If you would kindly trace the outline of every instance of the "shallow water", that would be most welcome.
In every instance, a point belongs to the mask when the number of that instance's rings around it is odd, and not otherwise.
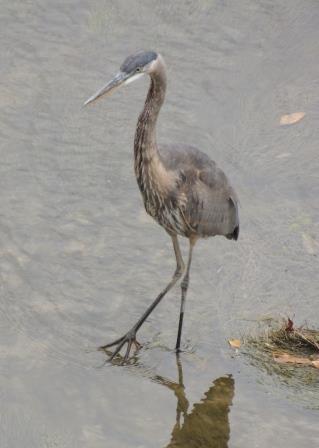
[[[296,322],[318,327],[318,261],[319,181],[318,137],[319,3],[312,0],[179,2],[123,2],[71,0],[54,1],[2,2],[0,6],[0,118],[1,122],[0,207],[0,332],[1,447],[118,447],[252,447],[287,446],[293,448],[319,445],[318,415],[319,381],[317,376],[304,395],[301,383],[285,381],[249,358],[230,350],[226,340],[257,329],[261,319],[271,316],[293,316]],[[137,116],[142,106],[148,80],[131,85],[93,107],[82,109],[82,102],[115,73],[125,56],[139,48],[151,48],[162,52],[168,65],[169,88],[157,131],[161,142],[181,141],[194,144],[209,154],[227,172],[241,199],[241,233],[238,243],[219,238],[199,242],[194,254],[180,362],[176,363],[174,351],[179,304],[179,288],[170,293],[142,328],[138,337],[145,345],[132,365],[122,367],[105,364],[105,356],[94,348],[126,332],[168,280],[174,269],[174,255],[166,233],[145,215],[133,172],[132,143]],[[282,114],[305,111],[305,118],[294,126],[278,126]]]

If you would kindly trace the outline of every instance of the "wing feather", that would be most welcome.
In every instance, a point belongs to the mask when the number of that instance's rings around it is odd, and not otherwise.
[[[237,239],[239,230],[238,203],[237,195],[232,187],[223,171],[208,156],[192,146],[177,145],[175,146],[165,146],[160,148],[160,157],[166,169],[174,171],[177,176],[176,190],[174,193],[177,198],[177,202],[182,210],[182,214],[188,227],[201,236],[223,235],[229,238]]]

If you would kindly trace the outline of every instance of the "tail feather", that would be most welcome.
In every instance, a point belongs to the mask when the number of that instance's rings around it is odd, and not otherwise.
[[[239,235],[239,223],[235,228],[232,233],[226,235],[226,238],[231,239],[237,240]]]
[[[233,210],[235,211],[235,223],[234,221],[235,226],[233,231],[230,234],[226,235],[227,238],[237,240],[239,235],[239,223],[238,204],[238,200],[233,198],[234,197],[230,197],[229,199],[232,204],[234,208]]]
[[[237,240],[239,236],[239,228],[240,230],[239,223],[235,228],[232,234],[232,239]]]

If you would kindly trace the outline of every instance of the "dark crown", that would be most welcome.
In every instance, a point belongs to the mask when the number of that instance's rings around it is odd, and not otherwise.
[[[153,51],[141,51],[139,52],[134,54],[127,57],[123,63],[120,68],[121,71],[126,73],[130,73],[134,72],[137,68],[142,67],[143,67],[149,63],[157,58],[157,53]]]

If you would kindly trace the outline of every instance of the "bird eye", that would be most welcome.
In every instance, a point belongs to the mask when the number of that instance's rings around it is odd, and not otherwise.
[[[141,68],[139,67],[137,67],[136,70],[136,72],[141,72]]]

